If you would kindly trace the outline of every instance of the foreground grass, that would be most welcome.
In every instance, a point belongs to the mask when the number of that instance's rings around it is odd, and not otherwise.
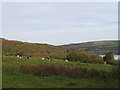
[[[3,88],[115,88],[118,86],[114,84],[117,84],[117,82],[115,83],[111,83],[114,81],[108,82],[106,82],[103,80],[98,79],[94,78],[88,79],[90,78],[84,79],[78,79],[80,80],[70,78],[63,76],[47,76],[49,77],[43,76],[35,76],[27,74],[17,73],[13,73],[3,72]]]
[[[89,69],[104,70],[108,72],[112,72],[112,68],[117,68],[116,66],[100,64],[90,64],[74,62],[66,62],[62,60],[59,60],[55,59],[52,61],[43,61],[42,62],[41,57],[33,57],[32,59],[22,58],[18,58],[11,56],[4,56],[3,59],[3,88],[114,88],[118,86],[118,83],[116,79],[111,79],[106,81],[106,80],[98,78],[90,78],[78,79],[74,79],[63,76],[35,76],[28,74],[24,74],[19,71],[19,66],[22,65],[30,65],[28,66],[34,65],[46,63],[49,64],[49,63],[53,64],[57,64],[62,65],[65,67],[69,67],[72,68],[81,66],[86,68]]]

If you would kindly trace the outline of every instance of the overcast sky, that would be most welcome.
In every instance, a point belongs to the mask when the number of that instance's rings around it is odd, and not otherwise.
[[[108,2],[107,3],[103,2],[104,3],[98,2],[89,2],[81,3],[83,2],[76,3],[71,2],[64,3],[66,2],[56,3],[52,2],[48,3],[49,2],[44,3],[40,2],[26,2],[28,3],[23,2],[19,3],[21,2],[16,3],[12,2],[10,3],[4,3],[2,4],[3,26],[2,37],[6,38],[6,39],[23,41],[27,42],[42,43],[46,43],[54,45],[59,45],[73,43],[77,43],[91,41],[112,40],[117,40],[118,38],[118,3]]]

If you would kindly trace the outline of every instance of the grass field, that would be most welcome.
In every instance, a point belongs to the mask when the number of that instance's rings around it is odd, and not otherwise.
[[[66,62],[62,60],[54,59],[52,60],[54,61],[45,61],[47,60],[42,61],[41,58],[42,57],[32,57],[32,59],[23,58],[19,58],[12,56],[3,56],[2,61],[3,72],[2,70],[3,79],[2,82],[3,88],[117,88],[118,86],[118,84],[117,79],[113,79],[111,78],[106,80],[98,78],[92,77],[94,78],[87,78],[75,79],[65,76],[59,76],[61,75],[53,76],[55,75],[49,76],[34,76],[30,74],[25,74],[21,72],[20,71],[20,65],[30,66],[34,65],[43,64],[55,64],[63,66],[69,68],[83,67],[89,69],[89,70],[94,69],[98,70],[103,70],[107,72],[112,72],[113,67],[114,68],[117,68],[117,66],[108,65],[102,64],[91,64],[76,62]]]

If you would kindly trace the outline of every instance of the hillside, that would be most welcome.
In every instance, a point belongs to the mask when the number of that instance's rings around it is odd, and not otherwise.
[[[59,46],[55,46],[46,44],[32,43],[25,42],[17,41],[10,40],[2,39],[2,51],[3,55],[13,55],[20,54],[25,55],[40,56],[48,56],[49,55],[57,58],[61,57],[59,55],[65,56],[63,55],[65,54],[64,51],[65,50],[64,47]]]
[[[64,58],[67,54],[67,53],[75,51],[79,52],[84,51],[85,51],[97,54],[104,54],[108,51],[112,51],[116,53],[117,55],[118,51],[118,41],[97,41],[93,42],[81,43],[72,44],[57,46],[50,45],[48,44],[32,43],[18,41],[8,40],[2,38],[2,51],[3,55],[13,55],[20,54],[27,55],[42,56],[47,56],[47,55],[51,56],[55,58],[61,58],[65,59]]]
[[[117,55],[118,53],[118,41],[116,40],[112,41],[112,40],[108,41],[96,41],[92,42],[80,43],[65,45],[62,46],[65,47],[69,48],[74,49],[74,50],[79,52],[80,51],[85,51],[98,54],[104,54],[109,51],[112,51],[116,53]]]

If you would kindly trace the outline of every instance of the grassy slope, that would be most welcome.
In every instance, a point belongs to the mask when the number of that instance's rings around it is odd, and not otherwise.
[[[96,88],[103,87],[101,88],[108,87],[117,87],[117,81],[113,80],[114,81],[107,81],[101,80],[97,78],[93,78],[89,79],[90,78],[82,79],[78,79],[80,80],[70,78],[63,76],[47,76],[49,77],[41,76],[35,76],[21,73],[20,71],[19,73],[19,67],[21,64],[28,65],[33,65],[45,63],[53,63],[62,65],[68,67],[76,67],[74,66],[78,67],[80,66],[85,67],[91,69],[104,70],[110,72],[111,72],[112,68],[116,68],[116,67],[111,65],[95,64],[86,64],[84,63],[80,64],[77,62],[66,62],[62,60],[58,60],[56,59],[52,61],[42,61],[40,57],[33,57],[32,59],[22,58],[22,59],[11,56],[4,56],[3,59],[2,64],[3,62],[3,88],[65,88],[63,87],[70,88],[77,88],[92,87]]]

